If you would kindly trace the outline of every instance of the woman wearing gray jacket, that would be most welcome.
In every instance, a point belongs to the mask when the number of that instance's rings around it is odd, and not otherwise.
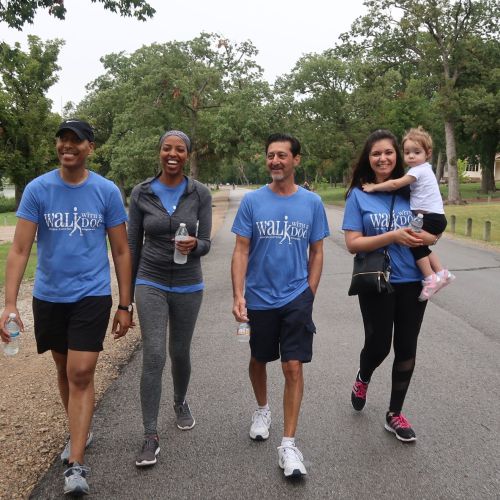
[[[141,403],[145,436],[142,448],[136,460],[137,467],[155,465],[160,450],[157,428],[157,420],[161,395],[161,380],[166,359],[167,331],[168,324],[168,345],[174,389],[174,407],[177,427],[182,430],[194,428],[195,422],[185,398],[191,373],[190,346],[201,302],[204,286],[200,258],[209,252],[212,217],[210,191],[206,186],[184,175],[183,170],[191,151],[191,143],[189,137],[181,131],[171,130],[161,137],[159,158],[162,170],[156,177],[150,178],[134,187],[131,196],[129,210],[129,244],[132,255],[135,295],[143,343],[143,363],[140,388]],[[190,236],[184,241],[174,242],[175,233],[181,223],[185,223]],[[175,247],[188,258],[186,264],[176,264],[173,259]]]

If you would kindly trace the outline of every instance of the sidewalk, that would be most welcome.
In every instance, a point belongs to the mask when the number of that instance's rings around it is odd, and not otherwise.
[[[142,352],[138,351],[96,409],[94,425],[95,440],[86,457],[92,470],[89,482],[93,498],[107,499],[302,499],[363,498],[386,499],[419,498],[488,499],[497,496],[499,483],[498,420],[484,417],[500,412],[499,398],[492,395],[492,381],[499,379],[498,358],[500,354],[498,327],[492,320],[495,310],[478,312],[478,320],[470,309],[470,290],[477,295],[475,286],[464,287],[471,275],[494,300],[500,300],[498,287],[491,289],[500,277],[500,265],[491,255],[459,246],[452,256],[452,244],[443,248],[455,269],[460,267],[461,286],[448,287],[452,292],[429,305],[422,334],[415,374],[405,408],[415,427],[419,441],[413,446],[404,445],[383,429],[390,376],[390,359],[383,363],[372,380],[367,408],[358,415],[350,406],[349,395],[362,342],[362,325],[356,298],[346,297],[353,258],[346,252],[339,229],[340,211],[327,209],[333,235],[325,243],[325,262],[322,280],[315,304],[314,318],[318,331],[315,341],[313,362],[305,367],[305,393],[297,437],[309,473],[304,481],[286,481],[277,464],[277,450],[282,434],[282,397],[283,379],[279,363],[269,364],[269,400],[273,413],[271,436],[266,442],[252,442],[247,435],[255,403],[247,376],[248,345],[238,343],[234,337],[235,323],[231,313],[230,260],[234,242],[230,229],[241,191],[231,192],[229,212],[203,264],[206,289],[192,347],[192,379],[187,397],[198,425],[184,433],[175,427],[172,406],[172,389],[169,362],[165,369],[159,426],[161,451],[156,467],[138,471],[133,462],[142,442],[139,385]],[[56,462],[32,494],[33,499],[62,498],[62,467]],[[469,271],[472,262],[489,270]]]

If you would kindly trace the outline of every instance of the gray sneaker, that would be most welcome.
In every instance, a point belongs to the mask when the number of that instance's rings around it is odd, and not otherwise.
[[[91,469],[82,465],[75,461],[72,466],[67,468],[64,474],[64,495],[81,496],[89,494],[89,487],[86,478]]]
[[[61,461],[63,465],[67,465],[70,454],[70,450],[71,442],[69,438],[60,456]],[[93,434],[91,430],[88,434],[87,441],[86,439],[85,450],[89,447],[93,440]]]
[[[150,435],[145,437],[141,451],[137,457],[135,462],[137,467],[143,467],[152,465],[156,464],[157,460],[157,456],[160,451],[159,442],[158,437]]]
[[[185,401],[182,403],[174,403],[174,410],[176,414],[176,424],[179,429],[183,430],[187,430],[192,429],[195,425],[195,420],[191,413],[188,403]]]

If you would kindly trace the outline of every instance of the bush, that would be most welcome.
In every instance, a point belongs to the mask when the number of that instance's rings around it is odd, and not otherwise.
[[[14,212],[16,209],[16,202],[14,198],[7,198],[3,196],[0,196],[0,213],[9,212]]]

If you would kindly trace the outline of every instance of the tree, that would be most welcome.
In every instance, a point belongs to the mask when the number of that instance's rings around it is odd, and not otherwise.
[[[64,20],[67,11],[63,0],[11,0],[6,2],[0,2],[0,22],[6,22],[8,26],[16,29],[21,30],[25,23],[32,24],[35,15],[38,9],[48,9],[49,14],[59,19]],[[142,0],[90,0],[94,3],[101,3],[104,8],[113,12],[118,12],[123,16],[134,17],[142,21],[154,16],[155,10],[146,2]]]
[[[437,84],[437,102],[444,125],[446,141],[446,153],[448,165],[449,203],[460,203],[458,180],[455,127],[460,115],[457,83],[469,55],[465,48],[472,37],[487,39],[498,37],[498,3],[492,0],[370,0],[367,4],[369,8],[368,14],[355,22],[349,35],[343,35],[346,43],[350,36],[358,39],[357,45],[362,48],[377,53],[378,57],[388,65],[398,63],[401,57],[405,57],[419,67],[422,74],[427,74],[434,78]]]
[[[481,183],[481,191],[485,193],[496,191],[494,172],[495,156],[500,145],[500,69],[496,62],[500,60],[500,43],[496,41],[484,41],[476,38],[468,45],[468,51],[475,56],[469,59],[469,63],[462,76],[457,83],[460,93],[461,116],[460,129],[464,155],[473,161],[479,161],[482,170]]]
[[[166,128],[177,128],[186,131],[191,138],[193,146],[190,161],[190,175],[195,178],[209,177],[216,159],[222,150],[218,143],[220,121],[216,118],[224,107],[243,102],[237,95],[246,95],[245,106],[250,109],[253,102],[258,108],[262,92],[257,82],[261,81],[261,70],[252,58],[257,54],[255,47],[249,42],[234,44],[217,34],[202,33],[198,38],[185,42],[173,42],[145,46],[130,55],[112,54],[101,58],[107,73],[88,86],[89,94],[79,106],[78,113],[88,118],[97,128],[99,143],[105,145],[96,155],[109,176],[126,190],[144,178],[145,170],[152,174],[157,168],[157,152],[158,140]],[[204,172],[199,168],[202,163]]]
[[[223,161],[226,167],[224,180],[247,184],[259,176],[254,173],[255,162],[259,160],[263,154],[263,146],[265,139],[270,134],[270,118],[266,104],[272,97],[268,83],[260,80],[246,79],[241,81],[226,94],[226,98],[221,106],[211,118],[211,125],[212,131],[210,135],[215,155]]]
[[[0,118],[2,130],[0,137],[3,153],[0,157],[0,170],[10,177],[15,186],[16,203],[19,203],[25,185],[36,176],[46,171],[54,158],[54,134],[60,117],[51,113],[51,102],[45,95],[48,90],[57,80],[57,60],[62,41],[54,40],[43,43],[37,36],[28,36],[28,53],[23,52],[17,42],[13,48],[5,43],[0,43]]]

